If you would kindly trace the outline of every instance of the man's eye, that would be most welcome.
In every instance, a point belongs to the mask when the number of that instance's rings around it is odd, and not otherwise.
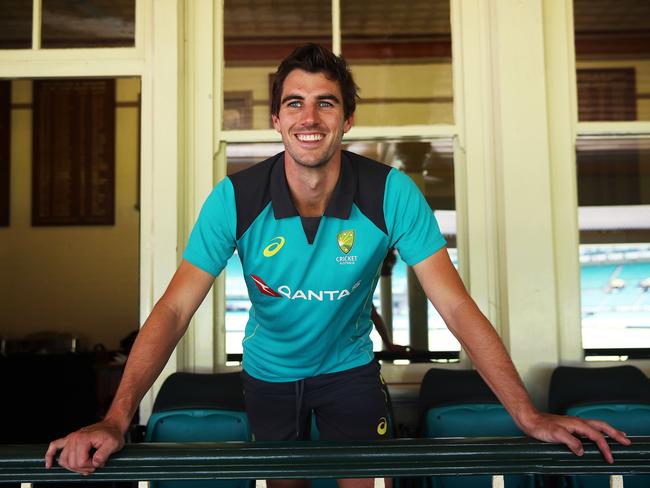
[[[327,101],[320,101],[319,104],[320,107],[333,107],[333,104],[331,102]]]
[[[293,102],[289,102],[287,106],[293,108],[298,108],[302,105],[300,101],[291,101]]]

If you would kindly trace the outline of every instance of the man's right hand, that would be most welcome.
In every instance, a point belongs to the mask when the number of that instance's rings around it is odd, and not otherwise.
[[[58,460],[59,465],[71,471],[88,475],[104,465],[111,454],[121,449],[124,444],[124,437],[122,432],[116,424],[105,419],[104,421],[85,427],[64,437],[51,442],[45,455],[45,467],[49,469],[53,464],[54,458],[58,450],[62,450]],[[95,451],[91,457],[91,449]]]
[[[214,281],[213,276],[188,262],[183,260],[163,296],[157,303],[141,329],[131,351],[119,386],[112,404],[104,420],[74,432],[65,437],[51,442],[45,455],[45,468],[52,467],[57,450],[62,450],[57,461],[60,466],[72,471],[88,475],[104,465],[111,454],[121,449],[124,444],[124,435],[140,401],[168,360],[174,348],[186,330],[192,316],[207,294]]]

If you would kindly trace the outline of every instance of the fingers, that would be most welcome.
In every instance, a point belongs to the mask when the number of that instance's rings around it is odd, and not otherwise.
[[[577,456],[584,456],[584,448],[582,442],[576,437],[563,427],[561,427],[557,430],[556,435],[557,441],[558,441],[568,446],[571,451]]]
[[[59,449],[64,448],[67,438],[61,438],[51,442],[49,445],[45,455],[45,465],[46,469],[50,469],[52,466],[54,457]]]
[[[581,441],[576,436],[583,436],[589,439],[595,443],[605,459],[608,463],[612,464],[614,460],[610,447],[603,434],[605,434],[623,445],[630,445],[631,443],[624,433],[614,428],[605,422],[597,420],[586,420],[575,417],[568,417],[549,415],[544,415],[542,429],[532,433],[535,437],[552,442],[560,442],[568,446],[571,451],[578,456],[584,455],[584,448]]]
[[[614,460],[609,446],[605,438],[600,431],[597,430],[585,423],[584,428],[577,432],[584,435],[594,442],[603,455],[605,459],[609,464],[613,464]]]
[[[604,433],[618,442],[623,445],[631,445],[631,440],[627,438],[625,433],[611,426],[607,423],[599,420],[586,419],[584,421],[594,428]]]
[[[605,459],[609,464],[613,464],[614,460],[609,446],[605,438],[601,432],[602,431],[609,435],[609,431],[616,431],[604,422],[591,420],[587,421],[577,418],[571,418],[573,425],[573,432],[574,432],[587,437],[595,443],[603,455]],[[618,437],[622,438],[622,434]]]
[[[111,454],[116,450],[117,446],[113,446],[107,442],[99,446],[92,458],[92,466],[95,468],[99,468],[103,467]]]
[[[90,442],[86,439],[84,435],[79,433],[74,433],[68,436],[67,442],[59,456],[59,465],[71,471],[86,475],[91,474],[95,469],[92,464],[90,459],[89,452],[92,446]]]

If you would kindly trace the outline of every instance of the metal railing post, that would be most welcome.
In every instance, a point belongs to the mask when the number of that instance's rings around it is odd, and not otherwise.
[[[505,487],[504,476],[502,475],[493,475],[492,478],[492,488],[503,488]]]
[[[610,478],[610,488],[623,488],[624,486],[623,476],[621,475],[611,475]]]

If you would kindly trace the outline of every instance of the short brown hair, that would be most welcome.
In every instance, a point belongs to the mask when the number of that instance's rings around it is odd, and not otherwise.
[[[276,71],[272,87],[271,113],[275,116],[279,115],[283,85],[286,78],[293,70],[298,69],[312,73],[322,73],[329,79],[339,83],[343,99],[344,118],[349,118],[355,111],[359,88],[355,83],[346,61],[343,57],[334,54],[328,49],[315,43],[309,43],[296,49],[283,60]]]

